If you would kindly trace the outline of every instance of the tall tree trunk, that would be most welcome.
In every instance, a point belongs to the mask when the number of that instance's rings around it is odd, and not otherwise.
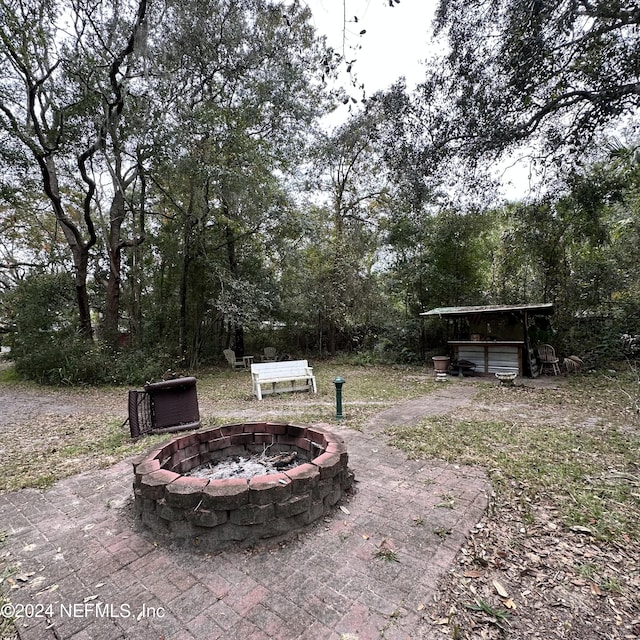
[[[108,240],[109,273],[107,283],[104,326],[105,340],[116,346],[120,334],[119,327],[121,304],[122,267],[122,252],[127,247],[136,249],[144,240],[144,232],[141,228],[141,234],[128,241],[122,240],[122,228],[126,214],[125,190],[132,181],[132,177],[125,181],[124,179],[114,180],[115,191],[110,210],[110,222]]]
[[[144,241],[146,233],[145,225],[146,181],[143,167],[139,164],[138,174],[140,178],[140,203],[138,229],[137,228],[138,241],[135,243],[130,255],[130,303],[129,314],[131,323],[132,345],[141,346],[144,340],[142,318],[142,296],[144,271],[142,267],[142,254],[140,247]]]
[[[227,226],[225,229],[227,255],[230,271],[234,278],[238,278],[238,265],[235,244],[235,237],[231,228]],[[244,334],[244,330],[242,324],[234,320],[233,325],[233,344],[235,353],[237,358],[243,357],[245,353]],[[229,217],[228,205],[225,203],[223,207],[225,211],[225,215]]]
[[[338,332],[339,334],[338,319],[344,314],[342,309],[345,294],[344,279],[344,262],[342,254],[344,250],[344,222],[342,213],[343,187],[338,192],[334,204],[334,251],[331,278],[331,284],[332,290],[330,294],[331,305],[329,309],[327,321],[327,348],[329,355],[333,356],[337,353]]]
[[[88,265],[90,250],[97,240],[94,227],[90,217],[85,217],[89,234],[89,238],[85,242],[78,228],[67,215],[63,205],[59,190],[56,164],[54,158],[50,155],[44,156],[39,153],[36,157],[42,174],[44,190],[53,207],[55,217],[62,230],[71,252],[74,268],[74,276],[78,315],[78,323],[80,334],[89,339],[93,339],[93,332],[87,286]]]
[[[334,356],[337,350],[337,327],[335,322],[332,317],[328,318],[327,335],[327,350],[329,355]]]
[[[122,251],[125,246],[135,246],[143,241],[143,237],[127,242],[122,242],[122,229],[126,213],[125,193],[135,178],[140,164],[136,164],[136,169],[127,175],[124,168],[119,123],[127,98],[126,86],[131,58],[136,52],[140,33],[144,31],[146,19],[147,0],[139,0],[137,16],[126,44],[118,53],[111,64],[109,74],[110,87],[113,97],[107,97],[103,100],[105,107],[104,119],[95,146],[105,152],[107,136],[111,139],[113,146],[113,165],[109,164],[113,190],[113,194],[109,214],[109,229],[108,242],[109,272],[106,295],[104,328],[106,340],[117,346],[119,332]]]
[[[104,325],[104,336],[109,343],[116,344],[119,333],[121,278],[122,247],[121,240],[121,231],[125,213],[125,204],[124,195],[117,186],[110,208],[110,223],[108,241],[109,273],[107,283]]]
[[[188,293],[188,284],[191,259],[191,228],[192,198],[188,210],[186,217],[183,230],[183,253],[182,270],[179,291],[179,350],[182,363],[186,365],[187,359],[187,315]]]
[[[88,293],[87,283],[89,252],[89,248],[85,246],[81,246],[74,254],[75,272],[75,285],[78,310],[79,328],[80,334],[90,340],[93,340],[93,331]]]

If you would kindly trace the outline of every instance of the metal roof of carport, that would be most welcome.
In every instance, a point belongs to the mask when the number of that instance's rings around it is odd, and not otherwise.
[[[518,312],[523,311],[541,314],[553,314],[553,303],[543,303],[541,304],[507,305],[457,306],[459,307],[444,307],[432,309],[426,312],[420,313],[421,316],[463,316],[473,314]]]

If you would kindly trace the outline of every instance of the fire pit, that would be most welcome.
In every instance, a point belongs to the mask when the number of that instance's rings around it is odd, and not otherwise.
[[[191,545],[207,550],[221,549],[231,544],[250,545],[262,539],[284,536],[313,522],[330,512],[353,483],[353,474],[348,468],[348,454],[343,440],[325,429],[280,423],[259,422],[226,425],[176,437],[153,450],[134,463],[134,484],[135,512],[140,522],[162,541]],[[225,465],[227,469],[222,475],[229,476],[228,468],[233,468],[233,463],[252,461],[257,459],[275,465],[273,472],[248,477],[217,477],[217,471]]]

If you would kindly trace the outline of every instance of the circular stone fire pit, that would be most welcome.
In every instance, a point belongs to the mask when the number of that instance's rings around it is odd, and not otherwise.
[[[261,539],[282,536],[307,525],[327,514],[342,497],[353,482],[353,473],[347,468],[348,456],[346,446],[341,438],[321,428],[269,422],[255,422],[216,427],[177,437],[157,447],[134,463],[134,486],[135,512],[142,525],[150,529],[157,538],[210,550],[220,549],[234,543],[248,545]],[[237,456],[248,457],[266,451],[271,455],[294,452],[301,464],[285,471],[245,478],[210,479],[185,475],[192,470]]]

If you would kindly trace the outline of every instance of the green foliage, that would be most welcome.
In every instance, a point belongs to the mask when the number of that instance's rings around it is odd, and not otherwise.
[[[39,335],[50,334],[55,331],[59,335],[72,335],[75,331],[73,307],[74,303],[74,295],[73,280],[67,273],[33,275],[27,278],[20,283],[5,300],[5,305],[8,309],[17,338],[14,342],[13,348],[19,351],[27,349],[31,340],[38,339]]]
[[[397,552],[385,545],[383,540],[383,544],[374,553],[374,557],[379,560],[382,560],[386,562],[400,562]]]
[[[417,319],[426,308],[454,304],[555,302],[555,333],[548,336],[562,354],[589,355],[590,364],[616,357],[619,333],[640,333],[640,283],[636,253],[640,242],[640,179],[637,149],[610,144],[611,160],[585,169],[562,157],[565,179],[540,199],[482,212],[479,199],[488,182],[478,178],[476,161],[486,151],[500,151],[540,130],[556,150],[615,119],[624,100],[638,101],[625,82],[638,76],[637,14],[609,1],[592,4],[606,10],[583,21],[566,1],[531,4],[508,0],[487,13],[483,0],[441,2],[437,25],[451,43],[451,57],[412,95],[401,81],[354,111],[348,121],[327,136],[314,131],[314,121],[333,100],[316,69],[329,73],[340,60],[316,38],[307,5],[251,0],[170,1],[162,13],[148,5],[143,34],[136,29],[136,1],[72,8],[79,31],[60,32],[54,2],[25,30],[7,8],[7,27],[22,46],[4,49],[0,126],[7,139],[0,160],[8,168],[1,189],[0,229],[7,258],[0,285],[16,290],[3,298],[17,372],[37,380],[64,384],[154,379],[163,369],[217,362],[224,347],[245,342],[247,354],[273,344],[282,355],[340,353],[358,363],[420,363],[447,340],[441,325]],[[57,203],[38,191],[33,180],[35,129],[23,126],[44,113],[26,114],[21,92],[29,85],[51,109],[52,151],[61,206],[54,218],[48,207]],[[118,351],[90,340],[77,320],[85,273],[96,334],[115,344],[120,330],[130,334],[132,350]],[[67,274],[23,278],[28,269],[62,269],[73,246],[75,283]],[[574,82],[594,92],[591,104],[576,93],[577,113],[566,99]],[[69,56],[39,83],[43,55]],[[114,105],[105,144],[90,145],[105,120],[104,105]],[[568,139],[553,118],[571,113]],[[116,58],[134,32],[135,50]],[[455,178],[473,175],[474,190]],[[97,180],[94,194],[91,179],[109,174],[115,182]],[[88,174],[76,176],[79,159]],[[26,66],[9,62],[20,56]]]
[[[76,331],[74,287],[71,277],[65,274],[42,274],[26,278],[4,300],[15,330],[10,341],[16,374],[43,384],[67,385],[117,383],[136,384],[157,378],[174,363],[170,356],[156,349],[147,351],[133,350],[118,351],[106,343],[87,340]]]
[[[15,370],[19,374],[42,383],[67,383],[80,380],[75,370],[91,368],[91,363],[85,356],[89,343],[77,334],[74,313],[74,290],[72,278],[65,274],[43,274],[29,277],[20,283],[5,300],[15,331],[11,339],[11,353],[15,363]]]
[[[428,308],[451,305],[481,303],[489,270],[491,253],[487,235],[492,222],[488,214],[470,213],[454,210],[436,210],[431,204],[418,211],[405,212],[397,211],[388,221],[388,242],[394,253],[394,274],[393,283],[399,298],[405,300],[409,311],[413,314]]]
[[[138,385],[159,380],[169,371],[173,371],[176,364],[175,354],[158,349],[124,349],[120,351],[114,350],[110,345],[98,344],[91,350],[90,354],[96,365],[94,371],[96,376],[92,382],[107,384],[117,384]],[[98,366],[102,362],[102,371]]]
[[[0,368],[0,382],[6,384],[16,383],[21,382],[22,378],[15,369],[15,366],[8,366],[6,367]]]
[[[75,302],[73,280],[66,274],[39,274],[27,278],[2,299],[13,331],[8,341],[11,347],[11,352],[18,372],[40,371],[37,361],[49,361],[51,353],[59,351],[61,344],[71,342],[77,339],[77,327],[74,308]]]
[[[18,373],[41,384],[78,384],[94,382],[96,371],[105,371],[88,353],[89,342],[80,338],[66,338],[51,336],[51,341],[35,343],[31,349],[15,356],[15,368]]]
[[[84,385],[117,384],[139,385],[146,382],[160,379],[163,373],[175,366],[175,358],[161,352],[150,353],[139,350],[116,351],[108,344],[102,342],[92,343],[79,337],[63,340],[57,340],[47,345],[41,344],[36,348],[16,359],[15,366],[16,372],[27,378],[42,384],[63,385]]]
[[[256,330],[262,321],[278,320],[279,293],[275,277],[297,224],[285,182],[305,153],[308,127],[327,104],[327,95],[314,72],[325,52],[310,27],[308,10],[299,5],[285,6],[260,0],[208,0],[171,3],[171,17],[158,44],[164,66],[161,94],[172,97],[163,107],[170,111],[173,126],[163,131],[166,141],[153,158],[154,194],[166,215],[149,240],[160,256],[161,267],[149,274],[155,295],[149,300],[155,323],[144,335],[179,344],[180,355],[191,365],[214,360],[230,342],[242,342],[244,330]]]
[[[488,6],[484,0],[440,0],[435,31],[448,41],[441,66],[431,65],[437,71],[425,86],[425,93],[443,92],[447,99],[442,135],[461,142],[461,146],[473,161],[486,152],[511,150],[515,142],[537,138],[557,154],[559,162],[566,161],[564,154],[594,140],[607,125],[614,125],[639,105],[636,84],[640,75],[640,59],[638,55],[640,14],[634,3],[605,0],[594,2],[569,2],[562,0],[527,2],[508,0]]]

